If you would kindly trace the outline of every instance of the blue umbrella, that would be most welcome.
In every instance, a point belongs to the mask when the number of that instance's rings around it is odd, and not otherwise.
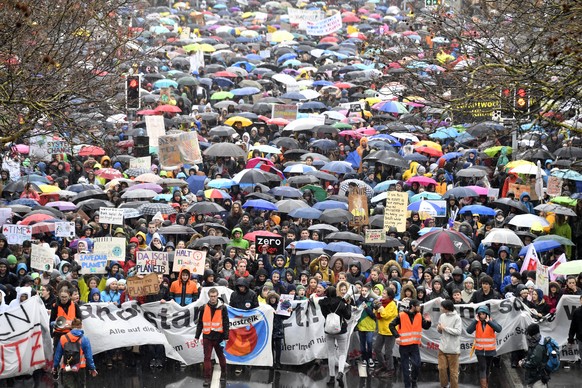
[[[297,66],[297,67],[301,65],[301,61],[300,61],[296,59],[291,59],[287,60],[281,65],[286,67],[289,66]]]
[[[313,219],[319,219],[322,213],[322,211],[312,208],[300,208],[292,210],[288,215],[294,218]]]
[[[222,77],[217,77],[213,79],[213,81],[214,83],[223,88],[229,88],[235,85],[234,84],[230,79]]]
[[[404,159],[409,161],[426,162],[428,159],[428,157],[424,155],[418,153],[414,153],[412,154],[406,155],[405,154]]]
[[[429,138],[434,139],[442,139],[442,140],[450,138],[456,138],[459,134],[457,130],[455,128],[451,127],[448,128],[444,127],[440,127],[432,134],[429,135]]]
[[[254,87],[242,87],[244,88],[233,89],[229,91],[236,96],[246,96],[253,95],[261,92],[260,91],[259,89]]]
[[[291,173],[304,174],[308,172],[314,171],[316,170],[314,167],[302,164],[295,164],[293,165],[288,166],[282,171],[285,173]]]
[[[467,132],[464,132],[460,134],[455,140],[456,143],[463,143],[472,141],[476,139],[476,138]]]
[[[243,68],[248,72],[252,71],[255,67],[255,65],[245,61],[240,61],[230,65],[233,67],[239,67]],[[260,56],[259,57],[260,59]]]
[[[439,206],[428,200],[425,200],[412,203],[407,207],[407,210],[418,212],[426,212],[432,215],[444,214],[445,210]]]
[[[576,171],[568,169],[564,170],[558,170],[551,173],[551,175],[562,179],[565,179],[577,181],[582,181],[582,174],[581,174]]]
[[[328,250],[334,252],[346,252],[363,254],[363,252],[361,248],[353,244],[345,242],[333,242],[328,244],[326,250]]]
[[[298,189],[292,187],[286,186],[278,186],[268,191],[268,193],[277,196],[291,198],[301,198],[302,196],[302,192]]]
[[[305,96],[298,92],[289,92],[280,96],[280,98],[284,99],[295,100],[299,101],[300,100],[304,100],[306,99]]]
[[[261,199],[257,199],[255,200],[250,200],[245,202],[242,207],[247,208],[251,207],[260,210],[267,210],[267,211],[271,210],[278,211],[278,209],[276,205],[271,202]]]
[[[378,183],[374,188],[374,192],[376,193],[380,193],[388,190],[391,185],[395,185],[398,181],[399,180],[389,180]]]
[[[436,227],[427,227],[420,229],[420,231],[418,233],[419,236],[423,236],[423,235],[433,231],[441,229],[442,228]]]
[[[295,242],[295,248],[299,250],[306,250],[311,249],[322,248],[322,249],[327,247],[327,244],[321,241],[309,240],[302,240]],[[291,246],[288,246],[287,249],[291,248]]]
[[[319,202],[313,205],[313,208],[321,211],[329,209],[341,209],[348,210],[348,204],[344,202],[333,200],[327,200],[325,201]]]
[[[344,162],[340,161],[333,161],[327,163],[323,166],[322,166],[321,170],[327,171],[339,174],[343,174],[352,173],[354,172],[354,170],[349,163]]]
[[[320,110],[327,109],[327,105],[319,101],[309,101],[300,105],[298,109],[301,110]]]
[[[21,198],[10,202],[9,204],[12,205],[21,205],[28,206],[32,208],[39,206],[41,205],[36,201],[31,199],[25,198]]]
[[[443,155],[441,158],[447,161],[463,156],[464,153],[462,152],[450,152],[448,153]]]
[[[467,212],[469,212],[472,214],[477,214],[487,216],[495,216],[496,214],[495,210],[491,208],[485,206],[479,205],[471,205],[469,206],[465,206],[460,210],[463,214]]]
[[[170,79],[163,79],[156,81],[153,85],[154,89],[160,88],[164,88],[171,87],[178,88],[179,84],[175,81]]]
[[[392,146],[401,146],[401,144],[398,139],[391,135],[387,134],[379,134],[369,137],[369,141],[380,139],[384,141],[388,141]]]
[[[439,200],[443,197],[440,194],[431,192],[423,192],[415,195],[410,198],[410,203],[411,203],[426,199],[427,200]]]
[[[559,242],[552,240],[541,240],[543,241],[538,241],[531,243],[535,246],[534,247],[538,253],[549,251],[553,249],[561,247],[561,245]],[[525,256],[527,252],[528,248],[528,246],[524,246],[519,252],[519,256]]]
[[[298,55],[295,53],[287,53],[282,55],[277,59],[277,63],[279,63],[279,64],[288,60],[297,58]]]
[[[260,55],[256,54],[248,54],[244,57],[248,59],[248,60],[255,61],[261,61],[262,59],[262,57]]]
[[[377,139],[376,140],[372,140],[368,143],[370,147],[379,150],[395,151],[394,147],[390,143],[383,140]],[[402,144],[398,143],[393,145],[395,146],[399,146]]]
[[[337,149],[338,146],[336,141],[335,140],[325,139],[321,139],[313,142],[310,145],[323,151],[328,151],[333,149]]]
[[[312,86],[329,86],[333,85],[333,82],[322,80],[317,80],[312,83]]]

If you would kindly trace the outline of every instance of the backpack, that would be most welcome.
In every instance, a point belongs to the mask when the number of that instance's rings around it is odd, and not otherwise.
[[[560,348],[558,344],[555,340],[550,337],[546,337],[544,341],[545,351],[546,349],[546,355],[547,361],[545,365],[545,370],[548,372],[554,372],[559,370],[560,364]]]
[[[340,334],[342,327],[341,317],[337,313],[338,308],[339,310],[340,305],[339,302],[335,311],[327,315],[325,321],[324,330],[326,334],[335,335]]]
[[[66,366],[74,366],[80,364],[81,360],[81,340],[82,336],[74,336],[69,333],[65,335],[66,341],[63,347],[63,361]]]

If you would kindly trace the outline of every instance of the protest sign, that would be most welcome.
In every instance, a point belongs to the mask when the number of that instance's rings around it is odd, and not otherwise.
[[[190,39],[191,29],[190,27],[181,27],[180,38],[180,40],[185,40]]]
[[[173,169],[181,167],[184,164],[195,164],[203,162],[197,136],[197,132],[185,132],[175,135],[159,136],[159,149],[158,151],[160,166],[165,169]]]
[[[203,275],[205,267],[206,251],[201,251],[186,249],[176,249],[174,253],[174,259],[172,271],[175,272],[179,272],[182,268],[186,267],[190,270],[191,274]]]
[[[146,128],[147,134],[149,138],[149,147],[158,147],[158,141],[159,137],[165,135],[165,130],[164,117],[159,115],[145,115]]]
[[[124,212],[122,208],[99,207],[99,223],[106,224],[123,225],[123,216]]]
[[[166,252],[144,251],[137,251],[136,254],[136,266],[135,266],[137,274],[156,273],[165,274],[169,274],[169,254]]]
[[[44,245],[32,244],[30,256],[31,266],[34,269],[42,271],[52,271],[54,264],[54,257],[55,253],[54,249]]]
[[[539,199],[534,187],[531,185],[526,185],[511,183],[509,187],[508,191],[512,191],[515,195],[515,198],[520,199],[520,197],[523,192],[527,192],[528,193],[530,197],[530,201],[536,201]]]
[[[85,253],[87,254],[76,254],[75,259],[81,266],[80,274],[103,274],[107,273],[106,269],[107,261],[107,255],[105,254]]]
[[[294,299],[294,295],[286,294],[281,294],[280,297],[275,314],[279,315],[290,316],[291,314],[291,307],[292,307],[291,303]]]
[[[12,216],[12,212],[11,208],[0,208],[0,225],[2,225],[6,223],[10,220]]]
[[[55,236],[58,237],[69,238],[73,238],[75,235],[75,223],[73,222],[56,222],[55,225]]]
[[[24,241],[31,240],[32,232],[32,226],[8,224],[4,224],[2,228],[2,234],[6,237],[8,244],[22,244]]]
[[[105,254],[109,260],[121,262],[125,262],[126,250],[126,242],[125,238],[117,237],[102,237],[98,238],[93,238],[94,246],[93,253]]]
[[[290,121],[294,121],[297,117],[297,113],[298,107],[294,104],[272,104],[272,111],[271,118],[281,118]]]
[[[48,153],[51,154],[60,154],[67,153],[67,145],[66,141],[60,140],[56,140],[52,141],[48,141],[47,143]]]
[[[561,195],[563,182],[562,179],[554,176],[549,176],[548,178],[547,185],[547,189],[546,193],[551,196],[557,196]]]
[[[131,276],[126,279],[127,290],[128,294],[132,297],[136,297],[150,295],[154,295],[159,293],[160,287],[160,283],[157,274],[151,273],[142,277],[140,276]]]
[[[25,301],[10,308],[0,315],[0,325],[2,329],[0,335],[0,354],[2,355],[0,363],[0,375],[2,380],[21,375],[31,375],[33,371],[44,367],[50,360],[52,363],[52,339],[50,335],[49,318],[46,309],[39,296],[34,296]]]
[[[299,26],[297,28],[302,30],[306,29],[308,23],[314,23],[323,20],[325,17],[325,13],[320,10],[314,10],[300,9],[289,7],[287,8],[288,12],[289,22],[292,24],[296,24]]]
[[[312,22],[308,22],[306,26],[306,31],[308,35],[315,36],[324,36],[332,33],[342,28],[342,19],[340,13],[336,13],[330,17],[318,21]]]
[[[305,113],[297,113],[297,119],[303,118],[307,118],[311,120],[313,125],[316,126],[323,125],[325,124],[326,116],[324,115]]]
[[[367,229],[365,232],[365,244],[381,244],[385,242],[386,242],[386,234],[384,230],[385,229]]]
[[[539,263],[536,268],[536,286],[542,290],[544,294],[544,295],[548,295],[549,287],[549,275],[548,266],[543,265]]]
[[[146,156],[144,157],[140,157],[132,159],[129,162],[129,168],[144,168],[149,170],[151,166],[151,156]]]
[[[358,227],[369,224],[368,215],[368,201],[365,188],[356,187],[351,189],[350,189],[348,197],[348,210],[353,216],[352,220],[350,220],[349,225],[351,227]]]
[[[263,247],[267,247],[267,254],[272,255],[284,254],[284,239],[282,236],[278,237],[272,237],[262,236],[256,235],[256,246],[257,252],[263,253]]]
[[[388,191],[387,193],[386,204],[384,210],[384,230],[386,233],[391,226],[395,227],[399,233],[406,231],[406,224],[408,200],[408,194],[404,192]]]
[[[487,194],[488,198],[492,198],[497,199],[499,196],[499,188],[493,188],[489,187],[488,189],[488,193]]]

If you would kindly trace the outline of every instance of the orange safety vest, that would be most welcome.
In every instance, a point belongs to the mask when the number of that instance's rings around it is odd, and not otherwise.
[[[398,332],[400,337],[400,346],[418,345],[422,344],[421,343],[422,319],[421,313],[416,313],[414,317],[413,322],[410,321],[409,315],[405,312],[401,312],[399,315],[400,321],[399,328]]]
[[[222,308],[217,308],[213,316],[211,318],[211,310],[210,306],[206,305],[204,311],[202,319],[203,323],[203,331],[202,329],[203,334],[207,335],[211,333],[211,331],[215,331],[223,334],[222,313]]]
[[[59,305],[58,307],[57,314],[57,318],[60,317],[65,317],[67,325],[70,325],[73,320],[76,316],[76,310],[75,306],[73,302],[71,302],[68,310],[65,314],[63,307]],[[70,330],[70,328],[59,328],[55,326],[54,331],[58,333],[68,333]]]
[[[494,331],[490,325],[486,324],[483,330],[481,322],[477,322],[476,329],[475,348],[476,350],[489,351],[496,351],[496,335]]]
[[[68,342],[74,343],[81,340],[81,336],[76,336],[70,333],[68,333],[60,337],[60,343],[63,350],[63,358],[61,366],[64,370],[68,363],[64,358],[64,352],[65,344]],[[75,370],[81,369],[86,367],[86,360],[82,348],[80,350],[80,362],[75,365],[68,365]]]

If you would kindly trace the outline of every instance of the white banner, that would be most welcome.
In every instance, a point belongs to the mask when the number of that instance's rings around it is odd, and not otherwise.
[[[342,19],[340,13],[336,13],[333,15],[325,19],[314,22],[308,23],[306,27],[306,34],[313,36],[324,36],[332,33],[341,29],[342,27]]]
[[[0,352],[1,356],[0,365],[0,377],[4,379],[20,375],[31,374],[35,370],[43,367],[52,360],[52,342],[49,329],[49,316],[39,296],[34,296],[10,310],[0,314]]]
[[[122,208],[99,207],[99,223],[104,224],[123,225],[123,216],[124,212]]]
[[[313,22],[311,23],[317,22],[325,18],[325,13],[320,10],[315,10],[299,9],[291,7],[288,7],[287,10],[288,11],[289,23],[294,24],[298,24],[298,29],[305,29],[308,23]]]

